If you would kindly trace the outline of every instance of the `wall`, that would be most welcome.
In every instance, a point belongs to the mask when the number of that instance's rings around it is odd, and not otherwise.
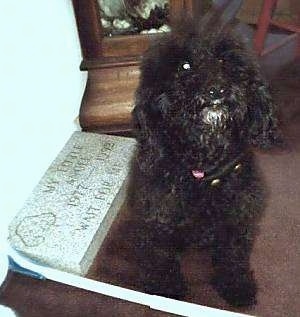
[[[1,120],[0,133],[0,240],[4,235],[5,229],[11,218],[20,208],[24,201],[71,134],[76,128],[74,121],[78,114],[81,98],[85,84],[86,74],[79,71],[79,66],[81,59],[80,47],[72,7],[71,0],[36,0],[26,1],[10,0],[0,2],[0,116]]]

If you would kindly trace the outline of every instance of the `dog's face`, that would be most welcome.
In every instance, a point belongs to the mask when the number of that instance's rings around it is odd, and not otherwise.
[[[235,155],[251,143],[267,146],[273,142],[276,125],[272,103],[263,80],[261,79],[256,65],[238,40],[226,33],[199,38],[198,36],[179,37],[172,35],[152,48],[146,55],[142,69],[141,83],[137,95],[136,117],[139,122],[139,128],[160,131],[158,138],[164,138],[164,143],[172,147],[174,151],[183,153],[193,165],[196,161],[206,165],[211,168],[226,157]],[[138,111],[143,111],[143,120],[138,120]]]
[[[255,75],[248,65],[246,57],[241,55],[241,47],[231,39],[210,39],[210,42],[204,40],[200,41],[196,38],[192,38],[180,47],[175,44],[167,45],[161,50],[158,59],[161,63],[160,71],[156,73],[155,85],[159,86],[157,100],[153,110],[160,114],[165,127],[182,131],[179,133],[195,140],[202,135],[207,137],[218,138],[229,130],[231,135],[237,128],[240,134],[246,127],[247,114],[249,114],[250,106],[247,101],[247,89],[251,83],[251,76]]]

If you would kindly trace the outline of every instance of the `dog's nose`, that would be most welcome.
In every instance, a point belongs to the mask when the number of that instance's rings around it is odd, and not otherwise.
[[[223,98],[225,95],[225,88],[221,87],[213,86],[209,88],[209,95],[212,100],[217,100]]]

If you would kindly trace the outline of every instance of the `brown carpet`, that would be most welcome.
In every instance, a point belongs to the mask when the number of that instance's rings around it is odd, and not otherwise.
[[[270,193],[267,207],[261,223],[261,231],[256,241],[252,258],[252,265],[255,271],[259,287],[258,303],[253,309],[242,311],[250,314],[265,317],[295,317],[300,316],[300,183],[300,77],[300,62],[295,62],[290,69],[282,71],[274,82],[275,92],[283,114],[285,124],[285,134],[289,149],[282,153],[256,153],[257,160],[267,183]],[[49,281],[38,281],[15,274],[10,274],[6,284],[1,290],[0,302],[16,309],[22,317],[53,316],[147,316],[171,316],[160,312],[150,310],[142,306],[133,304],[77,289]],[[136,268],[124,227],[126,220],[126,209],[115,223],[98,255],[97,260],[91,271],[89,276],[123,286],[135,287]],[[186,300],[192,302],[219,308],[230,309],[217,295],[208,282],[211,273],[210,260],[205,253],[190,249],[185,255],[182,262],[183,270],[189,282],[190,292]]]

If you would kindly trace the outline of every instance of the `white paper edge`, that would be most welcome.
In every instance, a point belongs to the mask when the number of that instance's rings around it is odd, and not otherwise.
[[[234,317],[251,316],[223,310],[190,303],[171,299],[163,297],[144,293],[136,291],[93,280],[69,273],[48,267],[39,265],[24,257],[17,251],[8,244],[6,252],[6,256],[9,255],[16,263],[25,268],[40,274],[47,279],[82,289],[127,301],[138,304],[150,307],[152,309],[188,317]]]

